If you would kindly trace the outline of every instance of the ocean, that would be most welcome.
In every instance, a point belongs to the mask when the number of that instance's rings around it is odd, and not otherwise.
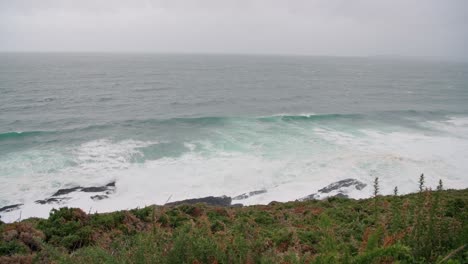
[[[103,212],[207,196],[233,196],[260,190],[257,194],[242,200],[242,204],[264,204],[274,201],[288,201],[303,198],[336,181],[352,178],[368,185],[363,190],[351,189],[345,194],[353,198],[365,198],[371,195],[374,178],[379,177],[382,194],[391,194],[396,185],[402,194],[417,191],[420,173],[424,173],[427,187],[435,188],[441,178],[445,188],[468,188],[468,63],[398,58],[348,58],[344,57],[158,54],[46,53],[2,53],[0,57],[0,207],[15,204],[22,204],[19,210],[1,212],[2,221],[7,221],[34,216],[46,217],[51,209],[64,206],[80,207],[87,212]],[[90,199],[90,193],[72,192],[61,202],[42,204],[34,202],[51,196],[60,188],[101,186],[115,181],[115,190],[101,200]]]

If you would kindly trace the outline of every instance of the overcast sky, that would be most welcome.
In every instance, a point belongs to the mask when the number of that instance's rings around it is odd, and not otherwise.
[[[272,0],[42,0],[0,0],[0,51],[68,51],[155,52],[297,54],[349,56],[395,55],[408,56],[427,56],[468,59],[468,0]]]

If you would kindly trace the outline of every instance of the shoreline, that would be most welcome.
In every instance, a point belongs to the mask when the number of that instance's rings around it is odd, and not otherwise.
[[[112,196],[117,190],[115,180],[104,185],[83,187],[79,186],[58,189],[50,196],[34,201],[34,204],[26,204],[20,203],[7,205],[0,208],[0,221],[7,223],[11,223],[18,222],[24,219],[35,218],[46,219],[49,215],[50,211],[64,207],[77,208],[89,213],[110,213],[128,210],[150,206],[175,206],[183,204],[192,204],[203,203],[210,206],[235,207],[265,205],[276,202],[284,203],[293,202],[315,200],[323,200],[329,198],[344,198],[354,200],[368,199],[372,198],[372,194],[362,197],[353,197],[349,195],[352,192],[359,192],[366,188],[368,194],[371,186],[356,179],[346,178],[329,184],[308,195],[302,196],[289,200],[272,200],[265,203],[249,203],[245,204],[244,201],[251,197],[266,194],[269,190],[263,189],[246,192],[238,195],[233,196],[221,195],[217,196],[213,195],[171,201],[172,196],[169,196],[165,203],[149,203],[142,206],[136,205],[125,208],[121,208],[105,210],[92,210],[93,207],[76,206],[67,202],[73,200],[73,195],[80,195],[80,197],[89,199],[93,202],[100,202],[104,200],[110,200]],[[410,195],[416,193],[416,191],[402,194],[403,195]],[[29,207],[34,213],[32,214],[26,211]],[[37,213],[38,205],[41,210],[42,214]],[[462,189],[450,188],[454,190],[464,190]]]
[[[113,181],[101,186],[90,186],[86,187],[80,186],[59,189],[54,192],[51,196],[33,201],[35,205],[42,205],[49,206],[51,210],[55,208],[68,207],[67,201],[71,200],[73,194],[87,196],[94,201],[99,201],[111,198],[111,195],[117,191],[116,186],[116,182]],[[347,178],[330,184],[322,188],[318,189],[318,191],[305,196],[299,197],[291,201],[298,201],[317,200],[332,197],[349,198],[349,191],[360,191],[367,187],[367,184],[355,179]],[[215,206],[233,206],[235,207],[244,206],[243,201],[253,196],[261,195],[269,192],[265,189],[261,189],[243,193],[232,197],[224,195],[218,196],[209,196],[185,199],[170,202],[170,196],[164,204],[157,206],[172,205],[178,205],[183,203],[194,204],[200,202]],[[28,206],[22,203],[18,203],[4,206],[0,208],[0,220],[7,219],[6,222],[15,222],[20,219],[23,212],[22,208]],[[14,216],[15,211],[20,216]],[[107,212],[120,211],[118,210],[112,210]],[[2,214],[8,217],[3,219]]]
[[[77,208],[62,208],[53,210],[47,219],[31,218],[14,223],[0,225],[0,263],[60,262],[72,263],[133,262],[138,259],[148,263],[258,263],[261,259],[269,263],[323,263],[324,259],[331,263],[374,263],[378,260],[395,261],[405,263],[437,263],[443,258],[452,259],[457,263],[464,263],[463,253],[467,245],[466,234],[468,198],[468,189],[458,190],[441,190],[433,191],[426,189],[419,192],[400,196],[390,195],[358,200],[333,196],[323,200],[310,200],[287,202],[272,202],[267,205],[256,205],[239,207],[218,203],[232,200],[204,200],[192,199],[162,206],[153,206],[105,213],[87,213]],[[215,205],[206,204],[215,201]]]

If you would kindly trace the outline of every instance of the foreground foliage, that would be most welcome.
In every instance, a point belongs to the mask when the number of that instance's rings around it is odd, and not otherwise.
[[[52,211],[48,219],[30,219],[17,223],[0,225],[0,263],[225,263],[468,263],[468,254],[465,246],[468,242],[468,190],[443,190],[436,191],[422,190],[418,193],[402,196],[377,196],[371,199],[359,200],[332,198],[320,201],[291,202],[235,208],[211,207],[202,204],[171,207],[151,207],[103,214],[87,214],[79,209],[67,208]]]

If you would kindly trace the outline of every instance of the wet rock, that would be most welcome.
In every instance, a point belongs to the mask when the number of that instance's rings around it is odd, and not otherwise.
[[[232,200],[241,200],[249,198],[249,197],[265,193],[268,191],[263,189],[261,190],[252,191],[248,193],[244,193],[240,195],[233,197]]]
[[[90,198],[95,201],[102,200],[110,197],[106,196],[108,195],[93,195],[95,196],[91,196]]]
[[[14,204],[12,205],[8,205],[0,208],[0,212],[8,212],[19,209],[23,204]]]
[[[78,187],[60,189],[55,193],[51,196],[54,197],[59,196],[67,194],[78,191],[87,192],[105,192],[109,194],[113,192],[115,188],[115,181],[107,184],[103,186],[94,186],[88,187],[76,186]]]
[[[79,186],[70,188],[60,189],[52,195],[52,197],[41,200],[34,201],[38,204],[44,204],[59,203],[65,200],[72,199],[68,197],[58,197],[56,196],[61,196],[66,194],[70,194],[70,193],[79,191],[84,192],[94,193],[95,192],[105,192],[105,195],[95,195],[90,197],[91,199],[96,200],[101,200],[107,198],[109,194],[113,193],[115,190],[115,181],[107,184],[103,186],[99,186],[85,187]]]
[[[80,190],[83,192],[103,192],[108,190],[108,186],[101,186],[99,187],[85,187]]]
[[[72,193],[70,192],[74,192],[80,190],[81,190],[82,187],[72,187],[74,188],[70,188],[60,189],[55,193],[51,196],[53,197],[62,195]]]
[[[50,197],[52,198],[48,198],[43,200],[36,200],[35,203],[40,204],[44,204],[59,203],[63,202],[63,201],[71,199],[72,198],[66,197],[60,198]]]
[[[218,206],[230,206],[232,201],[232,198],[227,196],[213,197],[215,196],[211,196],[207,197],[194,199],[190,199],[168,203],[165,205],[172,206],[184,204],[191,204],[204,203],[209,205]]]
[[[355,179],[348,178],[350,179],[346,179],[335,182],[323,188],[319,189],[317,193],[311,194],[307,196],[300,199],[298,200],[301,201],[314,200],[322,198],[325,193],[325,197],[331,197],[348,198],[350,197],[346,194],[346,189],[353,188],[353,187],[358,190],[362,190],[363,189],[368,185],[364,183]],[[331,195],[332,192],[337,194]]]
[[[318,190],[318,192],[323,193],[329,193],[336,190],[340,189],[344,187],[349,187],[354,185],[354,186],[357,190],[361,190],[366,187],[366,184],[359,181],[355,179],[345,179],[331,184],[323,188]]]

